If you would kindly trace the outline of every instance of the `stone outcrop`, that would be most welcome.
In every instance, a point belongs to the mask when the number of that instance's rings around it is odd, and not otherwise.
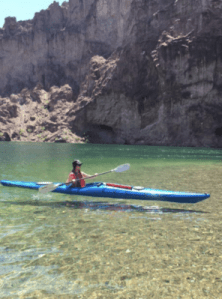
[[[43,140],[48,141],[65,140],[62,132],[66,129],[68,133],[67,142],[83,141],[86,137],[90,142],[107,143],[191,146],[205,146],[222,147],[222,102],[221,98],[222,82],[222,1],[212,0],[83,0],[71,0],[60,5],[56,1],[46,10],[35,14],[33,20],[16,22],[15,18],[6,18],[4,27],[0,31],[0,106],[0,131],[3,136],[6,132],[11,140]]]
[[[84,138],[79,137],[69,129],[69,125],[66,114],[72,106],[73,94],[72,89],[69,85],[65,85],[60,88],[54,86],[50,88],[49,92],[46,92],[39,83],[31,92],[27,89],[23,89],[18,95],[13,94],[8,98],[0,98],[0,103],[1,107],[0,114],[0,141],[20,141],[41,142],[45,141],[52,142],[83,142]]]

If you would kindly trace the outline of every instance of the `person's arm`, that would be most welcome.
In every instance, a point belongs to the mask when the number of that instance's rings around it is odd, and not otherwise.
[[[76,181],[73,181],[74,178],[75,177],[69,174],[67,181],[66,179],[66,184],[73,183],[74,186],[75,182]]]
[[[70,178],[68,177],[67,181],[66,179],[66,184],[70,182]]]
[[[83,172],[81,172],[84,179],[85,178],[93,176],[88,174],[87,174]],[[92,178],[96,177],[96,176],[99,174],[95,173]]]

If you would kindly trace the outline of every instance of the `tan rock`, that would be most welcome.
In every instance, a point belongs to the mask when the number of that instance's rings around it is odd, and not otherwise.
[[[37,141],[44,142],[42,141],[55,142],[84,142],[83,138],[77,136],[71,132],[66,114],[68,110],[73,105],[72,98],[73,94],[70,86],[66,85],[60,88],[56,87],[51,88],[49,93],[44,90],[40,84],[32,90],[24,89],[18,94],[13,94],[8,98],[0,98],[1,107],[0,114],[0,134],[1,140],[26,141]],[[52,113],[46,108],[48,101],[45,99],[50,99],[55,102],[55,107]],[[58,103],[66,104],[65,108]],[[37,98],[33,102],[33,94]]]
[[[38,103],[45,102],[48,100],[48,96],[46,91],[42,89],[40,84],[38,84],[33,90],[30,94],[32,101],[37,101]]]

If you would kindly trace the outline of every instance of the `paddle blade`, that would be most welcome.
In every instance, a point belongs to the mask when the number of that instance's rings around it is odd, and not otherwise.
[[[44,194],[52,191],[56,189],[60,184],[50,184],[39,188],[39,192]]]
[[[121,165],[114,169],[115,172],[122,172],[128,170],[130,168],[130,164],[126,163],[128,164],[125,164]]]

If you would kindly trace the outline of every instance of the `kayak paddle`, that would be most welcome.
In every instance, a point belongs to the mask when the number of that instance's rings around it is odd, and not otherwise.
[[[50,192],[54,190],[58,187],[62,185],[66,184],[68,185],[72,183],[70,182],[68,183],[64,183],[54,184],[52,183],[45,186],[39,188],[39,192],[44,193]],[[117,172],[117,173],[125,171],[129,169],[130,168],[130,164],[124,164],[119,166],[114,169],[110,170],[109,171],[98,174],[96,176],[102,175],[112,172]],[[84,180],[87,179],[95,177],[95,176],[96,175],[94,175],[84,178]],[[77,181],[82,179],[75,179],[77,180],[73,180],[73,181]]]

